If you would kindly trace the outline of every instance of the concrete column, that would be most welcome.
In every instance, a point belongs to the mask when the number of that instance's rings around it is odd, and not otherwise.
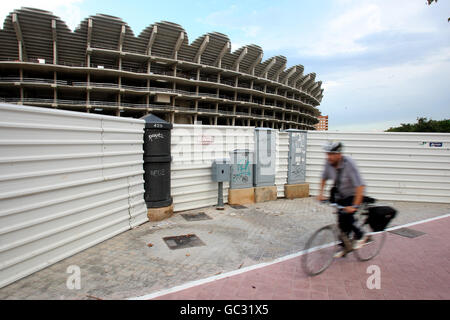
[[[149,108],[150,96],[149,87],[150,89],[150,79],[147,79],[147,91],[148,91],[146,95],[146,106],[147,110]]]
[[[54,72],[54,104],[57,104],[57,98],[58,100],[57,93],[57,74],[55,70]]]

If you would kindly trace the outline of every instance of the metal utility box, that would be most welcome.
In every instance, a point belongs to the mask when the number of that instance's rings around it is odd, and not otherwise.
[[[230,188],[232,189],[253,188],[253,153],[247,149],[237,149],[231,152],[230,151],[231,164]]]
[[[266,128],[255,128],[255,152],[254,175],[254,186],[258,187],[263,186],[271,186],[275,185],[276,161],[276,131],[272,129]]]
[[[307,140],[307,131],[301,130],[289,129],[285,131],[289,133],[289,146],[288,169],[288,175],[287,184],[300,184],[305,183],[306,177],[306,162]]]
[[[215,159],[217,160],[213,160],[211,170],[212,168],[212,180],[215,182],[223,182],[230,181],[230,173],[231,161],[228,159]]]

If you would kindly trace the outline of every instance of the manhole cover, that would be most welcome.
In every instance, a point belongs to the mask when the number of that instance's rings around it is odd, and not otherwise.
[[[388,232],[393,233],[404,237],[413,238],[426,234],[426,233],[416,230],[408,228],[399,228],[401,229],[392,230]]]
[[[170,249],[174,250],[177,249],[181,249],[190,247],[205,246],[205,244],[194,234],[189,234],[187,235],[174,236],[168,237],[164,237],[163,239]]]
[[[213,219],[207,215],[203,212],[198,212],[200,213],[185,214],[181,214],[181,215],[185,220],[190,221],[208,220]]]
[[[240,205],[231,205],[229,206],[235,209],[247,209],[247,207]]]

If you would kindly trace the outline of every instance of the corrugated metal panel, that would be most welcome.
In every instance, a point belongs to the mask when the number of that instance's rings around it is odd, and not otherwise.
[[[276,158],[277,165],[276,170],[275,183],[277,187],[277,196],[280,198],[284,197],[284,186],[287,182],[288,168],[289,146],[289,134],[286,132],[277,132],[277,160]]]
[[[254,127],[207,126],[203,125],[187,125],[175,124],[172,133],[171,149],[172,154],[171,177],[171,192],[174,204],[174,211],[180,211],[216,205],[218,193],[218,183],[211,180],[211,164],[214,159],[223,158],[230,158],[230,152],[236,149],[248,149],[254,152]],[[228,199],[228,194],[229,182],[223,182],[224,200],[225,204]]]
[[[450,203],[450,134],[428,133],[364,133],[308,131],[307,180],[310,185],[311,195],[317,195],[319,187],[320,177],[325,161],[325,154],[322,149],[323,144],[328,140],[338,140],[344,143],[344,154],[350,155],[357,163],[367,186],[367,194],[375,198],[385,200],[416,201]]]
[[[0,112],[0,288],[14,281],[140,224],[147,221],[144,198],[142,150],[144,121],[49,109],[6,105],[1,104]]]

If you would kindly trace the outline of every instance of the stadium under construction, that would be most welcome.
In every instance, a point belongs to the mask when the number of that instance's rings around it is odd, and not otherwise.
[[[304,74],[304,66],[296,65],[286,69],[287,61],[284,56],[274,56],[263,61],[263,50],[257,45],[246,45],[232,52],[230,39],[226,35],[214,32],[203,35],[190,43],[184,29],[178,24],[163,21],[148,26],[136,37],[128,25],[119,18],[101,14],[88,17],[72,32],[63,21],[50,12],[31,8],[20,8],[7,15],[0,33],[0,101],[18,104],[137,118],[152,113],[172,123],[220,125],[253,126],[286,129],[314,130],[320,114],[318,108],[323,96],[322,81],[316,81],[315,73]]]

